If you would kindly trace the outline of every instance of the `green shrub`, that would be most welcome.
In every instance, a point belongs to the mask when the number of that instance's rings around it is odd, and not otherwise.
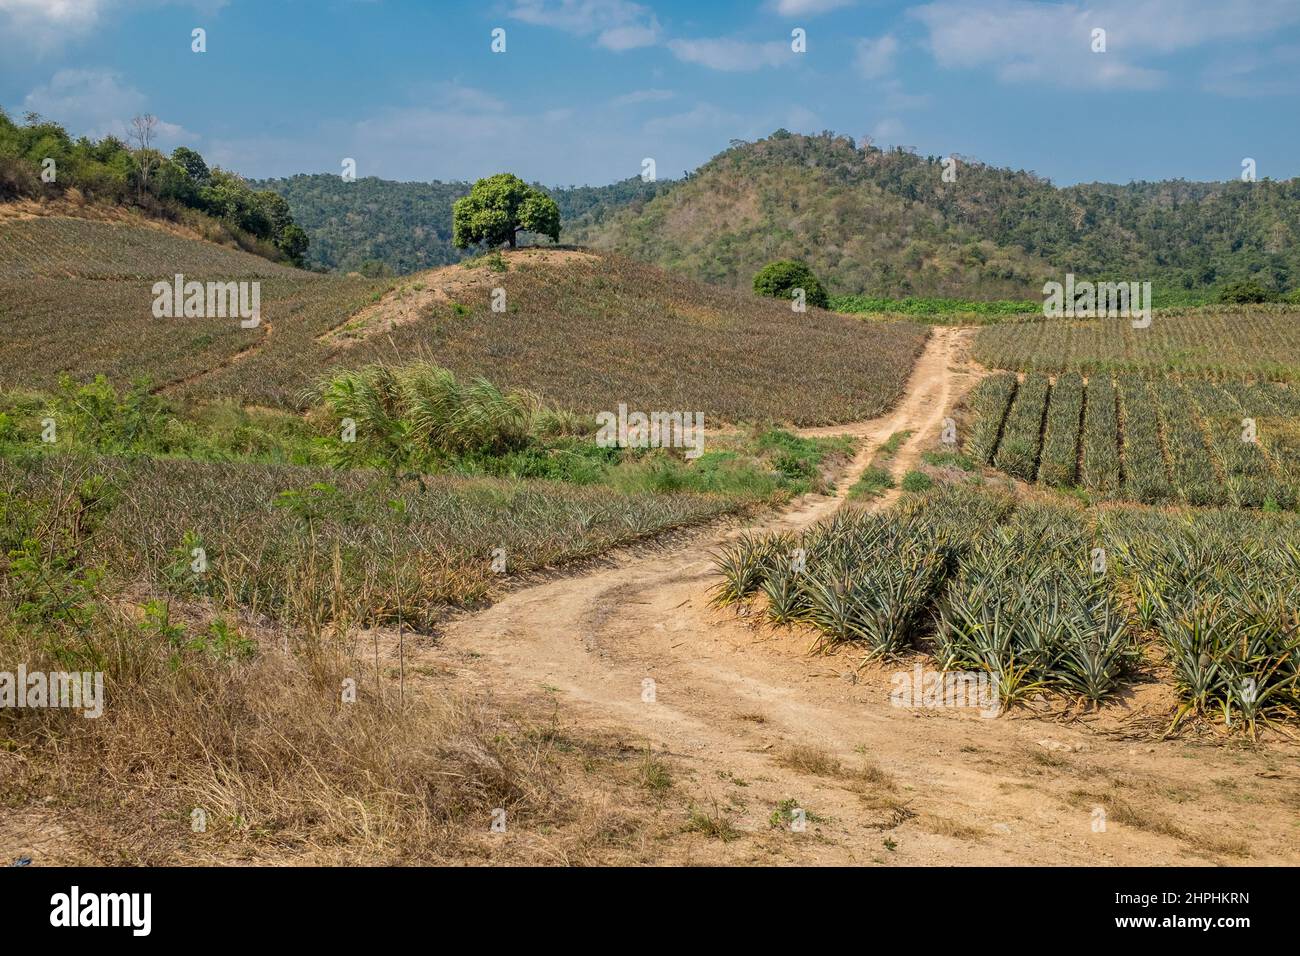
[[[317,387],[316,393],[341,425],[348,419],[355,426],[354,440],[339,440],[336,451],[341,464],[378,464],[391,469],[418,466],[432,456],[456,456],[477,453],[498,454],[524,448],[536,430],[542,405],[536,396],[525,391],[503,392],[482,377],[460,383],[451,371],[426,362],[400,367],[375,364],[336,372]]]
[[[1247,279],[1229,283],[1222,288],[1218,295],[1218,302],[1232,304],[1249,304],[1275,301],[1278,297],[1277,293],[1266,288],[1254,280]]]
[[[910,492],[920,492],[929,490],[933,485],[933,480],[927,475],[919,471],[913,470],[906,473],[903,478],[900,485],[903,490]]]
[[[829,308],[829,297],[824,287],[808,266],[801,262],[790,260],[783,260],[768,264],[755,275],[753,282],[753,289],[756,294],[783,299],[791,299],[795,289],[804,289],[807,304],[823,308]]]

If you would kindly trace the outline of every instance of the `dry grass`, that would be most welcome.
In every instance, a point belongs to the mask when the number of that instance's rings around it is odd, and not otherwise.
[[[42,801],[57,813],[96,862],[146,865],[253,858],[335,863],[430,862],[488,852],[493,810],[504,808],[508,825],[523,828],[572,822],[550,733],[546,728],[516,721],[461,699],[409,698],[400,709],[394,689],[374,680],[361,651],[342,639],[297,638],[287,654],[272,642],[263,643],[251,661],[218,661],[186,654],[178,666],[141,630],[127,611],[105,612],[93,636],[104,661],[107,708],[96,721],[58,710],[25,710],[6,713],[2,733],[8,743],[0,789],[7,806]],[[38,645],[13,632],[6,636],[5,656],[55,666]],[[190,814],[197,807],[206,813],[206,832],[194,833]],[[356,680],[356,703],[343,702],[344,679]]]
[[[187,652],[178,661],[140,626],[136,607],[114,604],[95,623],[93,639],[105,673],[107,707],[99,720],[56,709],[0,711],[0,841],[41,864],[122,865],[200,865],[251,863],[277,865],[564,864],[653,863],[679,841],[729,842],[740,836],[724,807],[689,802],[675,790],[670,762],[589,730],[560,725],[549,702],[523,698],[506,704],[460,693],[445,674],[422,686],[411,667],[404,696],[386,643],[376,672],[367,634],[296,635],[285,646],[278,635],[241,619],[240,629],[257,640],[256,653],[234,660]],[[47,636],[5,625],[0,628],[0,653],[51,670]],[[192,606],[177,614],[198,626],[210,619],[210,612]],[[356,702],[344,701],[344,680],[355,680]],[[194,810],[203,810],[207,827],[197,833],[192,824]],[[505,832],[493,831],[493,819],[505,819]]]
[[[936,835],[948,837],[965,842],[983,842],[988,836],[985,830],[938,815],[925,813],[918,815],[916,822],[917,826],[926,831]]]
[[[683,828],[685,832],[699,833],[707,837],[727,843],[739,838],[742,834],[732,823],[725,810],[720,807],[715,799],[707,806],[693,806],[689,808],[687,821]]]
[[[1074,790],[1068,795],[1076,804],[1091,809],[1099,806],[1106,814],[1106,820],[1147,832],[1172,838],[1215,854],[1237,857],[1248,857],[1254,852],[1246,840],[1234,837],[1221,837],[1213,833],[1193,832],[1163,814],[1138,806],[1112,789],[1104,791]]]
[[[781,765],[796,772],[818,776],[837,777],[843,775],[843,764],[823,749],[808,745],[795,744],[788,747],[778,758]]]

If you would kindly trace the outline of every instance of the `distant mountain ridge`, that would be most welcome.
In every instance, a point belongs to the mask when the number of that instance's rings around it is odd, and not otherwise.
[[[608,186],[548,189],[564,216],[562,240],[615,251],[707,281],[747,289],[756,270],[776,258],[805,260],[833,292],[884,295],[947,295],[987,298],[1037,296],[1043,282],[1070,272],[1083,277],[1151,280],[1166,292],[1207,290],[1247,277],[1282,292],[1300,285],[1300,180],[1206,183],[1179,180],[1058,187],[1032,173],[957,158],[954,181],[945,181],[943,157],[857,146],[852,139],[828,133],[809,136],[780,130],[764,140],[736,143],[683,179],[644,184],[638,177]],[[325,174],[254,183],[282,194],[313,241],[308,259],[319,267],[348,270],[374,259],[401,273],[456,261],[465,255],[450,246],[451,203],[469,190],[469,183],[394,183],[370,178],[349,183]]]
[[[834,292],[891,295],[964,295],[981,298],[1039,294],[1043,280],[1071,272],[1081,276],[1149,279],[1168,289],[1206,289],[1250,277],[1279,292],[1300,285],[1300,180],[1210,183],[1171,181],[1127,185],[1085,184],[1061,188],[1036,175],[958,159],[954,181],[945,182],[943,157],[857,147],[851,139],[828,134],[805,136],[779,131],[765,140],[737,145],[716,156],[689,178],[635,212],[624,211],[581,230],[577,239],[714,281],[743,286],[765,262],[784,257],[805,259]]]

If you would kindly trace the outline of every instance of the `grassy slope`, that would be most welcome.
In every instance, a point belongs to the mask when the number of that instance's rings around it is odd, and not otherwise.
[[[576,262],[560,268],[513,268],[462,294],[463,315],[450,303],[436,304],[415,323],[403,325],[327,359],[351,363],[365,359],[426,356],[463,375],[482,374],[500,384],[537,390],[549,399],[582,411],[611,410],[624,401],[633,409],[701,410],[707,420],[776,419],[802,424],[824,424],[875,417],[897,399],[927,333],[912,323],[868,323],[815,310],[795,315],[786,304],[727,292],[618,257],[604,257],[594,262]],[[509,308],[504,315],[490,311],[490,287],[505,288]],[[251,363],[238,371],[257,375]]]
[[[485,375],[504,387],[534,389],[552,401],[584,411],[630,408],[703,411],[707,421],[767,419],[819,425],[875,416],[897,399],[926,332],[911,323],[865,323],[819,311],[798,315],[781,303],[731,293],[616,257],[558,268],[512,267],[427,308],[413,321],[352,345],[320,338],[391,287],[391,283],[315,275],[159,230],[65,218],[0,222],[0,312],[8,332],[0,346],[0,387],[49,389],[63,371],[81,379],[102,372],[120,381],[144,374],[183,398],[221,398],[285,408],[298,407],[302,390],[332,366],[428,358],[465,375]],[[192,279],[261,280],[263,327],[245,331],[232,319],[154,319],[151,284],[178,272]],[[503,315],[490,311],[490,289],[506,288],[509,310]]]
[[[213,369],[268,339],[268,328],[282,321],[288,339],[295,324],[340,322],[385,287],[382,283],[319,276],[159,228],[64,217],[0,221],[0,313],[7,333],[0,347],[0,388],[51,388],[63,371],[82,379],[101,372],[121,381],[144,375],[161,385]],[[263,327],[245,331],[235,319],[157,319],[152,316],[153,283],[178,273],[195,280],[260,280]]]

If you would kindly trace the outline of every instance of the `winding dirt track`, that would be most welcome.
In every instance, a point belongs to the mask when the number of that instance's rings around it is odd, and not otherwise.
[[[689,801],[724,813],[744,835],[728,843],[693,834],[656,843],[643,857],[653,862],[901,864],[1160,864],[1300,861],[1300,783],[1294,746],[1245,748],[1106,736],[1087,723],[1016,715],[984,720],[971,710],[912,710],[890,706],[891,674],[913,663],[857,672],[857,655],[808,656],[808,634],[778,630],[708,606],[712,550],[740,528],[698,534],[660,549],[619,551],[600,564],[515,591],[482,612],[453,620],[437,641],[417,649],[407,666],[433,665],[497,699],[535,705],[552,700],[561,723],[617,735],[629,745],[664,754]],[[896,477],[914,465],[923,451],[934,446],[943,419],[978,375],[966,359],[967,332],[940,327],[931,337],[897,409],[874,421],[807,433],[859,435],[864,444],[833,497],[807,496],[758,524],[764,529],[798,529],[833,512],[881,442],[900,429],[914,432],[890,464]],[[789,797],[811,815],[805,833],[769,826],[772,809]],[[832,763],[792,756],[791,748],[812,748]],[[1106,814],[1105,831],[1095,830],[1098,807]],[[1138,695],[1117,710],[1139,711]]]

